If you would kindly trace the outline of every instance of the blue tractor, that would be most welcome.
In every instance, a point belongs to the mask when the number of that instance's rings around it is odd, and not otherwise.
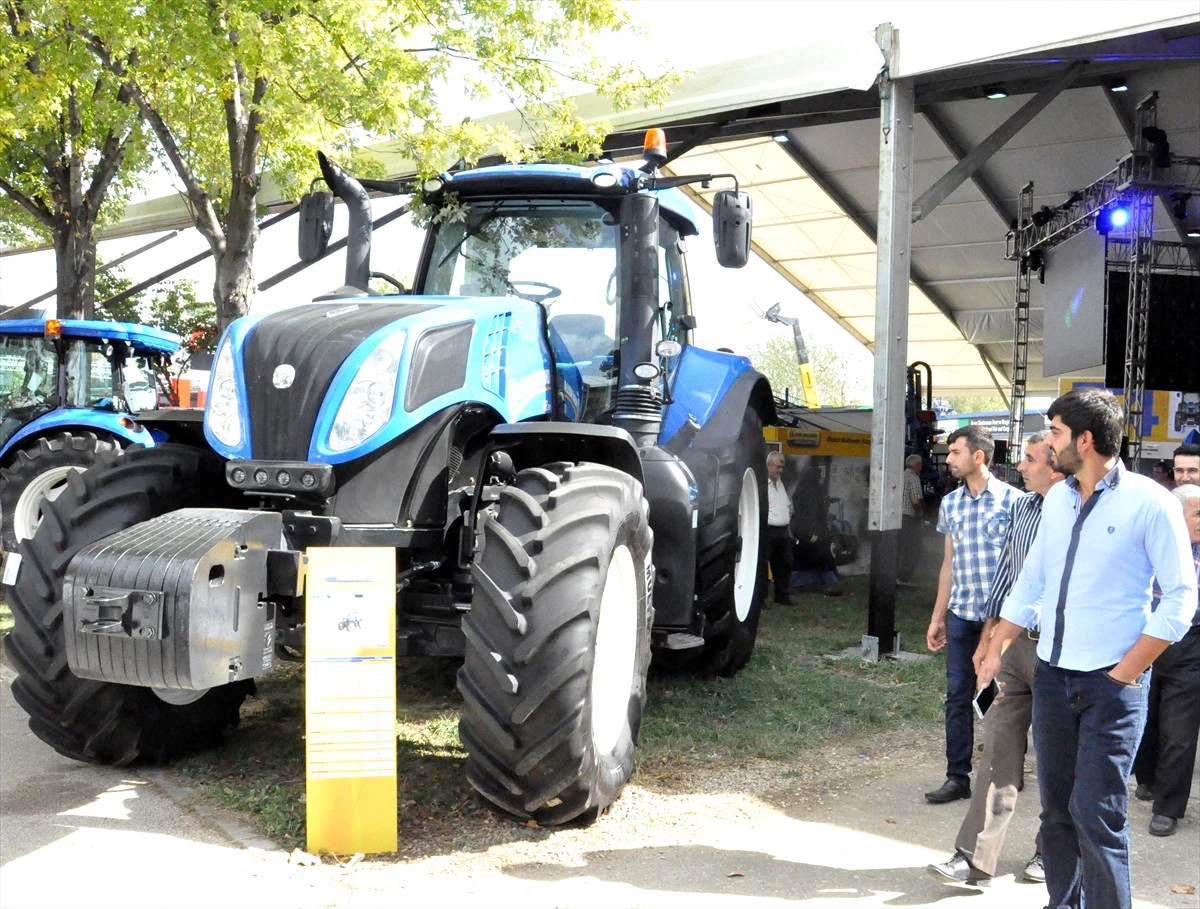
[[[101,452],[116,451],[133,444],[154,445],[154,436],[133,416],[157,408],[153,361],[174,355],[181,347],[178,336],[139,324],[84,320],[23,319],[0,322],[0,544],[5,552],[16,552],[18,542],[31,536],[41,520],[43,505],[64,490],[68,472],[93,467]]]
[[[762,427],[774,417],[771,388],[744,357],[695,348],[684,239],[697,233],[694,211],[677,187],[719,178],[662,176],[663,149],[650,143],[640,166],[505,165],[456,172],[422,187],[430,224],[412,291],[379,296],[369,292],[370,192],[412,188],[354,179],[322,156],[324,180],[351,211],[346,287],[311,303],[236,320],[218,342],[205,415],[206,446],[158,445],[73,476],[8,578],[16,626],[5,644],[20,675],[12,687],[36,734],[68,757],[107,762],[162,759],[215,744],[233,724],[255,677],[304,650],[307,547],[388,546],[396,553],[398,653],[460,657],[461,731],[469,782],[494,808],[543,825],[594,819],[612,803],[631,776],[651,656],[687,671],[732,676],[751,658],[764,595],[765,449]],[[735,189],[715,194],[714,223],[718,262],[738,268],[747,261],[750,233],[749,197]],[[301,211],[301,258],[322,255],[332,221],[332,193],[307,196]]]

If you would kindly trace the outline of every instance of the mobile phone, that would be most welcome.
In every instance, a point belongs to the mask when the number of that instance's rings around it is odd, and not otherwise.
[[[976,716],[980,719],[983,719],[987,708],[999,693],[999,689],[998,682],[993,679],[991,685],[978,691],[972,701],[972,707]],[[987,699],[986,705],[981,707],[980,703],[980,699],[984,692],[992,692],[992,696]]]

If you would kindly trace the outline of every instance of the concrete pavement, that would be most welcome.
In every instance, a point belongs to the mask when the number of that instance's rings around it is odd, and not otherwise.
[[[1035,833],[1036,813],[1027,794],[1017,810],[999,877],[986,890],[940,884],[926,873],[926,864],[947,858],[967,803],[927,806],[919,794],[939,779],[940,755],[860,774],[856,784],[822,791],[798,784],[796,802],[774,806],[737,791],[680,796],[658,794],[632,785],[612,813],[588,830],[537,831],[537,837],[480,852],[393,863],[362,861],[350,867],[291,865],[285,851],[255,836],[235,815],[210,808],[163,770],[120,770],[82,764],[60,757],[33,736],[11,696],[8,667],[0,666],[5,677],[0,686],[0,907],[415,906],[773,906],[777,905],[1039,907],[1046,901],[1044,887],[1015,882]],[[1171,885],[1200,885],[1200,801],[1194,801],[1176,836],[1160,840],[1148,836],[1149,805],[1131,803],[1136,906],[1199,907],[1200,896],[1171,892]],[[667,821],[645,830],[623,830],[620,806],[638,799],[652,802]]]

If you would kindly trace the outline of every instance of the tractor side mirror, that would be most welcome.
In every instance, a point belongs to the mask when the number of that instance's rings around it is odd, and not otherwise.
[[[740,268],[745,266],[749,258],[752,220],[750,195],[744,192],[727,190],[716,192],[713,203],[713,231],[717,261],[723,268]]]
[[[332,232],[334,216],[334,195],[328,192],[309,192],[301,198],[299,206],[299,219],[298,254],[301,261],[311,263],[320,259],[324,254]]]

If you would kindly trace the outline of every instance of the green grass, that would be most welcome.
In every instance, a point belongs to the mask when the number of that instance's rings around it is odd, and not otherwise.
[[[710,759],[714,753],[733,760],[758,758],[784,760],[803,750],[827,744],[843,733],[911,723],[934,723],[941,717],[944,669],[942,660],[867,663],[858,659],[830,659],[830,655],[859,646],[866,629],[866,579],[847,579],[843,598],[827,598],[820,594],[793,594],[794,607],[773,607],[763,614],[755,654],[749,665],[733,679],[704,679],[674,675],[652,681],[639,756],[658,763]],[[911,595],[897,599],[897,623],[902,643],[923,640],[929,610]]]
[[[733,679],[705,679],[652,672],[638,758],[645,771],[633,781],[665,788],[688,785],[688,768],[701,762],[738,764],[757,759],[786,760],[845,738],[849,734],[899,726],[937,724],[942,716],[944,660],[867,663],[856,658],[831,660],[828,656],[860,644],[867,620],[867,579],[854,577],[845,581],[843,598],[800,593],[792,607],[773,606],[763,614],[755,654],[749,665]],[[258,683],[258,695],[246,702],[240,731],[225,748],[182,761],[175,768],[194,786],[223,805],[248,815],[260,831],[286,847],[304,846],[304,801],[305,786],[303,666],[289,663]],[[490,813],[475,799],[462,771],[466,756],[456,731],[461,700],[454,686],[456,662],[424,658],[398,660],[397,746],[399,769],[397,813],[403,842],[441,833],[452,838],[461,825],[486,822]],[[896,619],[904,649],[922,651],[933,590],[898,591]]]
[[[0,639],[6,634],[12,630],[14,622],[11,610],[2,594],[0,594]]]

